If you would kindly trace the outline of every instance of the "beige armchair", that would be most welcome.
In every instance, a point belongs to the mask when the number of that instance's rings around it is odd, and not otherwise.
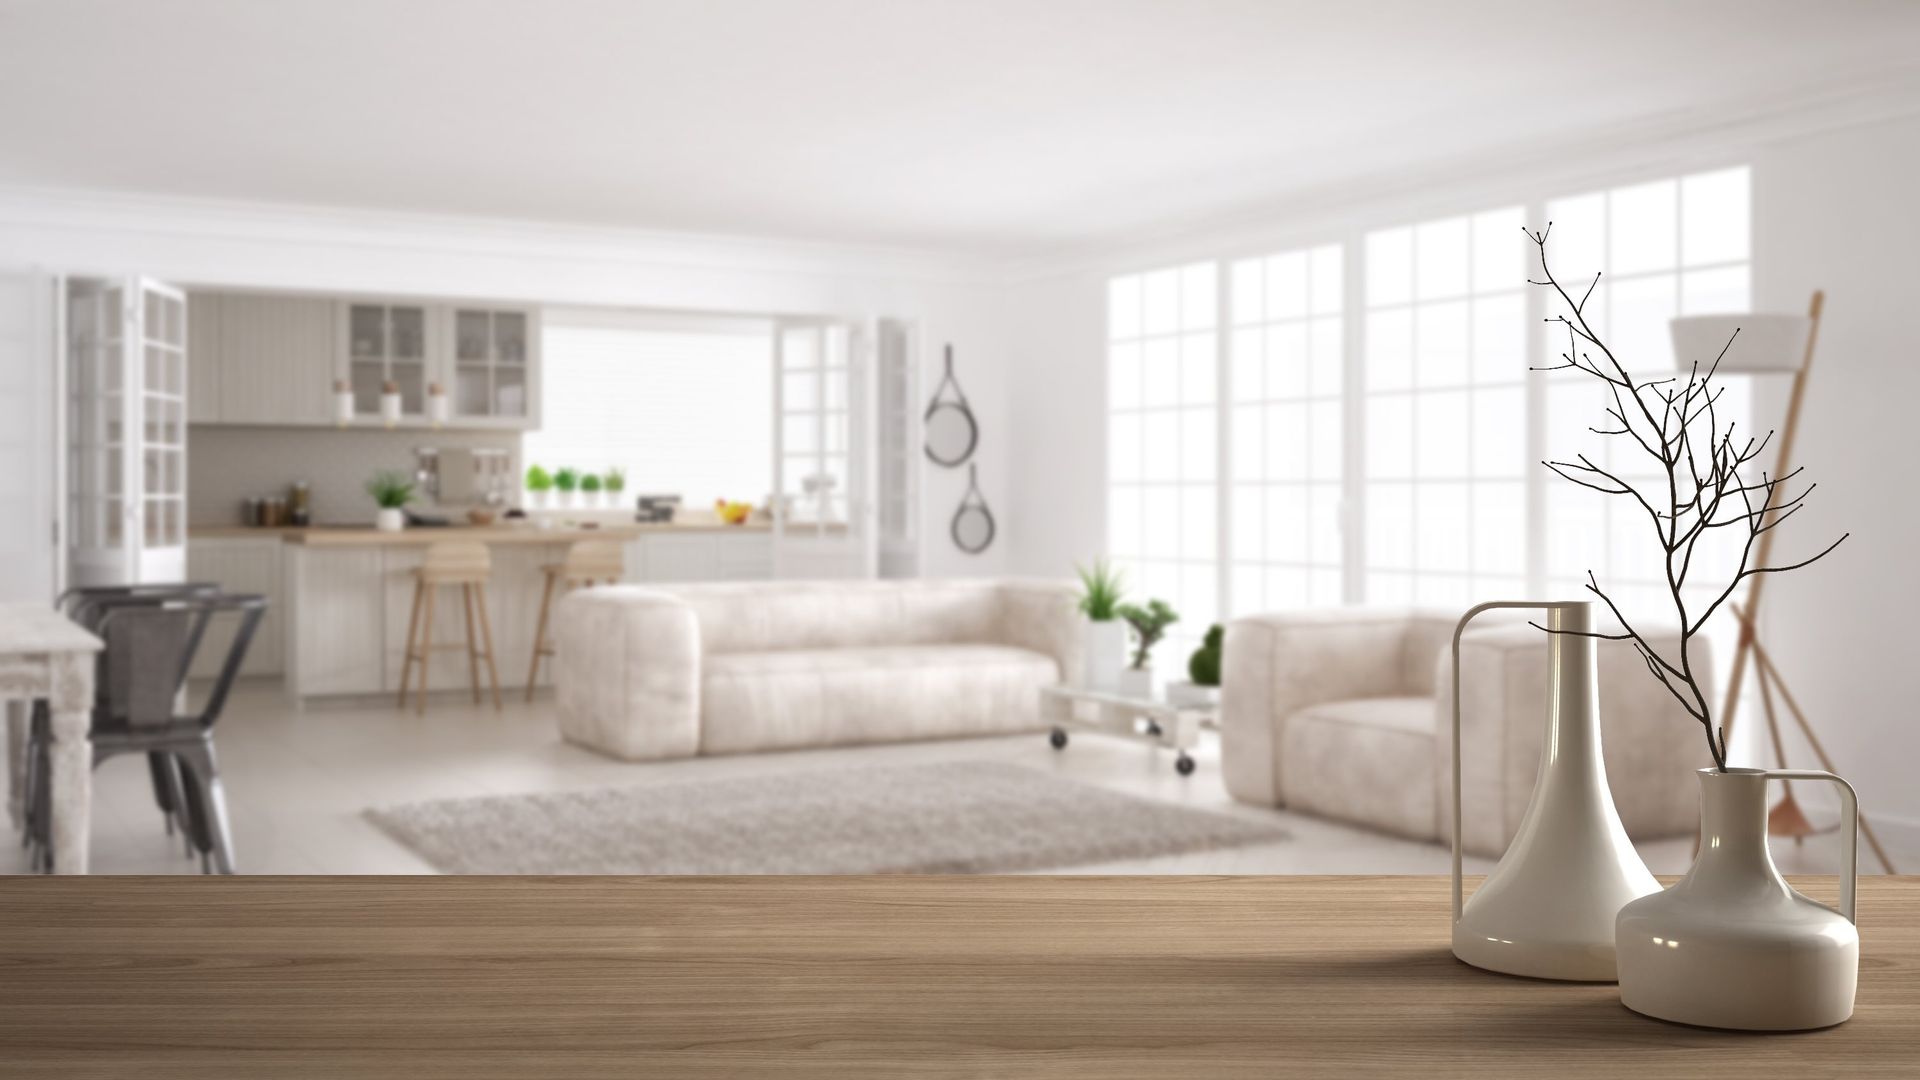
[[[1221,712],[1223,773],[1229,793],[1243,802],[1294,809],[1419,839],[1445,839],[1450,813],[1451,746],[1448,737],[1451,689],[1448,647],[1457,614],[1339,608],[1329,611],[1264,615],[1235,620],[1227,629]],[[1516,832],[1532,791],[1544,734],[1548,675],[1545,635],[1521,621],[1473,629],[1462,640],[1463,834],[1467,851],[1497,857]],[[1641,839],[1689,832],[1697,819],[1690,769],[1707,762],[1699,727],[1647,672],[1642,660],[1625,642],[1597,642],[1603,749],[1615,802],[1629,835]]]

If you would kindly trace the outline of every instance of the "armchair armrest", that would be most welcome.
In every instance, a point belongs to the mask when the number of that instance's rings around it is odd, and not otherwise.
[[[698,752],[702,655],[698,624],[693,608],[684,600],[667,592],[635,586],[611,586],[570,592],[556,604],[554,619],[554,671],[560,730],[566,739],[627,760],[652,760],[693,756]]]
[[[999,583],[1001,635],[1007,644],[1033,650],[1053,658],[1058,666],[1060,682],[1077,681],[1081,669],[1084,644],[1084,627],[1078,606],[1078,594],[1072,585],[1047,581]]]
[[[1221,714],[1223,773],[1228,792],[1239,800],[1268,807],[1282,804],[1277,752],[1287,720],[1307,706],[1336,701],[1400,695],[1405,691],[1404,643],[1411,617],[1405,610],[1341,610],[1261,615],[1236,619],[1227,626],[1222,677]]]

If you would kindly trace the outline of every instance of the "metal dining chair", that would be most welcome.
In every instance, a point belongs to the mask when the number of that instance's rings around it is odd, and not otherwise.
[[[154,602],[109,604],[96,626],[105,644],[106,702],[96,710],[90,737],[93,766],[121,753],[144,753],[182,780],[176,798],[191,851],[199,853],[203,872],[234,873],[230,828],[211,735],[266,607],[265,598],[255,595],[179,596]],[[178,715],[179,691],[212,617],[223,612],[237,612],[241,620],[201,712]],[[36,800],[32,814],[37,869],[51,871],[50,800],[44,783],[34,786]],[[44,777],[46,744],[35,750]]]

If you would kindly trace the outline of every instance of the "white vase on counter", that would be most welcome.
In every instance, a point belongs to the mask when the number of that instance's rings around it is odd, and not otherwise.
[[[1816,770],[1700,769],[1702,815],[1699,854],[1686,876],[1669,888],[1626,904],[1617,916],[1616,941],[1621,999],[1626,1008],[1657,1018],[1697,1026],[1743,1030],[1788,1031],[1826,1027],[1846,1021],[1853,1012],[1859,961],[1859,936],[1855,924],[1857,805],[1852,787],[1840,777]],[[1766,781],[1773,778],[1830,781],[1838,786],[1843,812],[1838,912],[1797,892],[1780,876],[1768,849]]]
[[[399,532],[404,530],[406,524],[404,513],[401,508],[383,508],[378,511],[375,521],[375,528],[380,531],[389,532]]]
[[[1104,620],[1086,620],[1084,624],[1084,642],[1082,684],[1090,689],[1111,690],[1117,688],[1126,648],[1126,627],[1121,620],[1115,618]]]

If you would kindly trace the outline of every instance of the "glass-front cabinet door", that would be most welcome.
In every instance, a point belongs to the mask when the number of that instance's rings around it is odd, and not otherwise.
[[[870,341],[854,323],[825,320],[790,320],[777,324],[774,335],[777,413],[774,533],[776,574],[783,577],[873,577],[877,566],[873,532],[869,519],[871,402],[869,396]]]
[[[187,305],[183,291],[147,279],[76,279],[68,282],[68,547],[73,584],[92,585],[180,581],[184,577],[186,525]]]
[[[354,400],[354,412],[357,417],[379,418],[382,393],[388,382],[395,384],[400,395],[402,416],[411,419],[425,418],[431,331],[428,306],[417,304],[398,304],[373,301],[351,301],[345,305],[346,378]]]
[[[453,310],[452,412],[461,419],[496,419],[519,422],[532,416],[530,367],[532,354],[537,347],[535,318],[530,311],[458,307]]]

